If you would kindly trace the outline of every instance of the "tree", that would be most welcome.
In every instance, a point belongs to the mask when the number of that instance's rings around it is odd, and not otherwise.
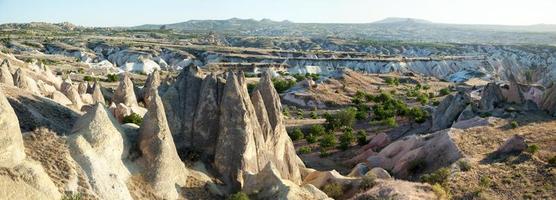
[[[326,132],[325,128],[321,125],[316,124],[318,125],[313,125],[310,129],[310,133],[315,136],[320,136],[325,134]]]
[[[331,133],[327,133],[329,134],[325,134],[320,140],[319,147],[320,145],[321,149],[325,149],[325,150],[335,146],[337,143],[337,141],[335,135]]]
[[[347,129],[340,137],[339,139],[340,141],[340,146],[339,144],[340,149],[344,150],[348,149],[351,144],[355,141],[355,137],[351,129]]]

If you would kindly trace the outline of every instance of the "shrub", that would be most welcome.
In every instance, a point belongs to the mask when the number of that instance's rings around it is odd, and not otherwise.
[[[355,122],[356,114],[357,111],[353,108],[349,108],[340,111],[332,115],[328,114],[329,115],[325,115],[327,128],[331,130],[336,130],[339,128],[347,127],[351,127],[354,123]]]
[[[84,76],[83,80],[86,81],[90,82],[94,81],[94,78],[90,76],[86,75],[87,76]]]
[[[327,133],[329,134],[325,134],[319,141],[319,145],[321,148],[322,149],[327,149],[336,146],[337,142],[335,135],[331,133]]]
[[[348,149],[351,144],[355,141],[355,137],[352,131],[353,130],[347,130],[340,136],[339,141],[340,139],[340,146],[339,144],[340,149],[344,150]]]
[[[548,163],[552,165],[556,165],[556,156],[551,157],[548,161]]]
[[[229,199],[230,200],[249,200],[249,198],[247,194],[242,192],[237,192],[239,193],[236,193],[230,196]]]
[[[294,141],[296,141],[300,139],[303,139],[304,135],[304,134],[301,130],[300,128],[295,128],[291,134],[290,133],[290,138]]]
[[[422,182],[426,182],[432,185],[434,184],[438,184],[445,185],[450,175],[450,169],[448,168],[441,168],[436,171],[432,173],[421,176],[421,180]]]
[[[257,86],[257,84],[253,83],[248,83],[247,86],[248,92],[251,93],[252,93]]]
[[[510,127],[513,129],[517,128],[519,125],[517,121],[513,121],[510,123]]]
[[[132,123],[140,126],[143,120],[143,119],[139,114],[133,113],[129,115],[124,117],[123,120],[124,125],[126,123]]]
[[[451,195],[446,191],[442,185],[438,184],[435,184],[431,186],[433,191],[436,195],[439,200],[447,200],[451,199]]]
[[[422,171],[426,166],[426,162],[422,159],[418,159],[411,161],[409,164],[408,171],[413,174],[416,174]]]
[[[425,85],[422,86],[422,89],[425,90],[429,90],[430,89],[430,85],[425,84]]]
[[[325,134],[326,133],[326,129],[321,125],[312,125],[310,129],[310,133],[315,136],[321,136]]]
[[[289,108],[285,106],[285,108],[284,106],[282,112],[284,116],[290,116]]]
[[[292,80],[278,79],[273,79],[273,84],[275,88],[278,93],[282,93],[284,92],[295,85],[296,83],[297,82]]]
[[[356,135],[358,145],[362,146],[367,144],[368,142],[367,143],[367,138],[366,138],[367,136],[365,132],[366,131],[360,130],[359,130]]]
[[[423,105],[427,104],[429,101],[429,100],[428,96],[422,93],[419,93],[417,96],[417,101],[421,103]]]
[[[307,142],[307,143],[312,144],[316,142],[317,141],[317,137],[315,136],[311,133],[306,136],[305,137],[305,138]]]
[[[69,193],[66,193],[62,198],[62,200],[81,200],[82,198],[82,194],[80,193],[73,194]]]
[[[400,83],[398,78],[394,77],[384,77],[384,80],[386,84],[391,85],[396,85],[396,86],[400,84],[398,83]]]
[[[458,165],[460,169],[460,170],[465,171],[469,171],[471,168],[472,167],[470,163],[468,162],[470,161],[464,160],[460,160],[459,162],[458,160]]]
[[[313,111],[310,113],[310,117],[313,119],[317,119],[318,117],[317,113]]]
[[[533,154],[537,153],[540,149],[540,147],[538,145],[534,144],[530,145],[528,145],[526,151],[532,154]]]
[[[483,188],[489,188],[491,185],[491,181],[489,177],[485,176],[481,176],[479,182],[479,186]]]
[[[326,196],[332,197],[330,198],[336,199],[340,198],[343,194],[343,187],[341,184],[337,183],[330,183],[323,186],[322,191],[328,195]]]
[[[299,148],[299,153],[302,154],[306,154],[311,152],[312,150],[310,147],[306,146],[302,147]]]
[[[397,127],[397,123],[395,117],[390,117],[386,119],[385,118],[382,122],[384,126],[385,125],[392,128]]]
[[[438,106],[440,103],[441,102],[437,100],[433,100],[432,104],[434,105],[432,106]]]
[[[425,122],[428,117],[428,113],[422,109],[418,108],[410,108],[409,111],[408,116],[414,120],[414,121],[418,123],[422,123]]]
[[[439,91],[440,96],[444,96],[450,94],[450,92],[451,92],[449,88],[444,88]]]
[[[319,156],[322,157],[326,157],[330,155],[327,151],[326,149],[322,149],[321,147]]]
[[[108,73],[106,82],[116,82],[120,79],[119,78],[117,74],[109,74]]]
[[[376,180],[377,178],[375,174],[373,173],[367,173],[366,175],[362,177],[362,180],[360,185],[360,189],[365,190],[367,190],[371,188],[376,185]]]

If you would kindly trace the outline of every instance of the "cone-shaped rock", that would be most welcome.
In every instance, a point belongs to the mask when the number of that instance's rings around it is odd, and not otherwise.
[[[27,74],[20,68],[18,68],[14,74],[13,77],[15,86],[32,93],[38,95],[40,95],[40,91],[35,81],[27,76]]]
[[[432,117],[432,126],[431,130],[436,131],[444,129],[449,128],[452,124],[459,116],[464,110],[470,102],[470,98],[467,94],[463,93],[453,94],[448,96],[444,99],[442,101],[437,108]]]
[[[87,93],[88,83],[86,82],[80,82],[78,86],[78,93],[81,95]]]
[[[73,134],[69,137],[70,151],[73,158],[85,171],[91,185],[97,194],[103,199],[132,199],[126,185],[126,181],[130,174],[124,164],[122,159],[127,157],[128,148],[128,144],[123,131],[114,118],[108,112],[102,104],[97,104],[77,121],[72,129]]]
[[[160,75],[158,71],[156,70],[149,74],[145,83],[145,87],[143,89],[143,100],[146,106],[150,104],[150,99],[152,96],[151,92],[153,88],[157,90],[160,85]]]
[[[253,127],[253,118],[249,115],[247,105],[245,105],[245,100],[237,76],[230,72],[227,78],[226,85],[223,92],[222,102],[220,106],[221,115],[220,116],[220,127],[218,139],[215,151],[215,166],[219,173],[223,176],[225,183],[229,184],[233,190],[240,189],[243,185],[243,176],[246,171],[253,173],[257,173],[259,169],[257,158],[257,151],[255,143],[254,134],[256,127]]]
[[[215,75],[211,74],[204,79],[201,85],[200,93],[200,97],[193,123],[193,134],[192,141],[195,145],[194,148],[200,152],[202,152],[209,157],[213,157],[219,128],[217,125],[219,122],[219,96],[218,90],[219,84]]]
[[[4,62],[1,64],[0,65],[0,83],[2,83],[9,86],[14,86],[13,76],[12,75],[10,71],[7,62],[5,65]]]
[[[96,82],[95,82],[93,86],[92,93],[93,102],[96,104],[96,103],[100,103],[104,104],[105,102],[105,100],[100,88],[101,88],[100,83]]]
[[[148,111],[145,116],[139,132],[139,147],[143,155],[147,181],[151,184],[154,189],[165,199],[176,199],[179,197],[176,185],[184,185],[186,177],[186,169],[179,157],[169,128],[162,102],[156,89],[152,88],[150,92],[151,96],[151,100],[148,106]]]
[[[525,102],[525,98],[523,92],[522,92],[519,84],[513,74],[512,73],[509,77],[509,88],[505,95],[508,102],[514,103],[521,104]]]
[[[119,85],[116,90],[112,99],[113,102],[117,104],[119,103],[123,103],[124,105],[132,107],[133,106],[138,106],[137,99],[134,90],[133,83],[127,73],[123,73],[120,77],[120,81]]]
[[[479,109],[486,112],[488,111],[492,111],[497,106],[502,103],[506,101],[506,99],[503,94],[500,88],[496,83],[492,82],[493,83],[488,83],[483,89],[481,95],[481,99],[479,103]]]
[[[81,97],[78,92],[76,87],[74,86],[69,82],[65,81],[66,82],[62,83],[61,88],[62,93],[71,101],[75,109],[80,110],[83,105],[83,103]]]
[[[13,109],[7,100],[1,89],[0,92],[0,156],[0,167],[11,167],[16,165],[22,161],[25,157],[24,147],[23,142],[22,136],[19,125],[19,121]]]

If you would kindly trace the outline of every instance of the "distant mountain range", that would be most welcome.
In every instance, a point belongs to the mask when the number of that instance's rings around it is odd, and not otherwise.
[[[518,26],[496,25],[474,25],[434,23],[426,20],[410,18],[389,18],[371,23],[296,23],[289,21],[282,21],[243,19],[234,18],[226,20],[192,20],[179,23],[159,25],[143,25],[130,28],[135,29],[171,29],[179,31],[196,32],[214,32],[227,35],[277,36],[331,37],[351,38],[375,40],[395,40],[425,42],[472,43],[517,44],[545,44],[556,45],[556,25],[540,25]]]

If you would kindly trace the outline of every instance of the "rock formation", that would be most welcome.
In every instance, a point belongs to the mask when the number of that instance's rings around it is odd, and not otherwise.
[[[0,83],[2,83],[9,86],[14,86],[13,76],[12,75],[7,64],[8,63],[4,64],[4,61],[0,66]]]
[[[193,134],[195,137],[191,138],[193,143],[200,148],[198,150],[205,152],[208,157],[214,157],[214,151],[218,135],[219,126],[214,125],[219,123],[220,110],[219,105],[220,105],[221,93],[219,88],[223,88],[223,83],[219,82],[217,77],[213,74],[211,74],[204,79],[201,85],[200,94],[201,94],[195,115],[196,116],[193,122]]]
[[[411,175],[430,172],[449,165],[461,158],[463,155],[458,146],[454,143],[453,139],[457,134],[461,134],[461,130],[455,129],[446,129],[428,135],[420,136],[413,135],[394,142],[382,149],[376,156],[372,156],[367,159],[367,164],[370,168],[379,167],[391,171],[394,176],[399,177],[407,177]]]
[[[515,135],[513,136],[504,142],[495,152],[497,154],[515,153],[519,153],[526,149],[527,147],[527,145],[523,136]]]
[[[506,100],[499,86],[495,83],[488,83],[483,89],[481,95],[481,99],[479,103],[479,107],[480,111],[486,112],[490,112],[501,104],[505,102]]]
[[[156,70],[151,73],[148,76],[143,89],[143,100],[146,106],[149,105],[150,105],[150,99],[152,96],[152,89],[158,89],[161,83],[160,82],[160,76],[159,71]]]
[[[139,148],[142,154],[144,161],[145,175],[147,180],[155,190],[165,199],[178,199],[179,196],[176,185],[183,186],[186,181],[187,171],[184,165],[179,158],[167,121],[163,105],[156,88],[151,88],[148,107],[148,111],[145,116],[139,132]]]
[[[84,169],[91,185],[94,191],[103,199],[132,199],[126,185],[126,181],[130,174],[122,159],[127,157],[129,145],[121,128],[114,118],[108,112],[102,104],[96,104],[93,108],[79,119],[75,124],[72,131],[73,133],[68,139],[71,155],[76,162]]]
[[[76,87],[69,82],[68,81],[64,81],[66,82],[62,83],[61,88],[62,93],[72,102],[74,108],[78,110],[80,110],[83,105],[83,103],[81,97],[78,92]]]
[[[105,100],[100,88],[101,88],[100,84],[101,83],[95,82],[92,88],[92,97],[93,101],[95,104],[100,103],[104,104],[105,102]]]
[[[507,91],[503,92],[505,95],[507,101],[513,103],[519,104],[523,104],[525,100],[525,98],[523,92],[522,93],[520,85],[517,81],[513,74],[511,74],[508,79],[509,83]]]
[[[37,83],[32,78],[28,77],[26,72],[20,68],[18,68],[14,74],[13,77],[14,85],[17,87],[32,93],[36,95],[41,95],[39,88],[37,87]]]
[[[21,131],[19,127],[19,121],[13,109],[4,95],[3,91],[0,90],[0,129],[2,132],[0,135],[0,172],[0,190],[1,198],[12,199],[60,199],[61,196],[57,188],[44,170],[42,166],[37,163],[26,158]]]
[[[556,114],[556,84],[554,83],[551,84],[551,85],[545,92],[541,102],[540,108],[546,111],[551,115],[555,116]]]
[[[81,95],[87,93],[88,83],[84,81],[82,82],[80,82],[78,86],[78,93]]]
[[[436,110],[433,114],[432,119],[432,126],[431,131],[436,131],[444,129],[449,128],[452,124],[457,119],[460,114],[467,106],[470,102],[470,98],[467,94],[463,93],[458,93],[451,95],[447,96],[439,105]]]
[[[127,73],[123,73],[120,77],[120,81],[119,85],[114,93],[114,95],[112,98],[112,102],[117,103],[115,104],[122,103],[128,107],[138,106],[137,99],[134,90],[133,83]]]

